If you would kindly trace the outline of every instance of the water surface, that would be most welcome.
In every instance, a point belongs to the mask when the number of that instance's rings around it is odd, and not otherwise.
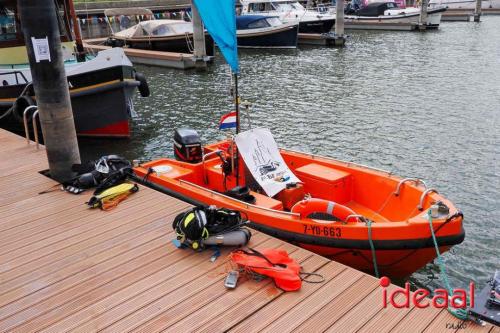
[[[466,241],[444,256],[453,287],[465,287],[471,278],[482,285],[496,269],[500,269],[499,223],[500,215],[500,17],[487,16],[481,23],[443,23],[439,31],[423,33],[401,32],[352,32],[345,49],[309,47],[293,51],[256,51],[240,53],[241,76],[240,89],[243,98],[252,102],[251,125],[269,127],[280,146],[356,162],[391,171],[403,177],[420,177],[456,204],[465,214]],[[217,122],[221,115],[231,110],[229,92],[230,78],[228,68],[219,56],[207,73],[137,66],[148,77],[153,96],[147,99],[137,98],[132,138],[128,141],[82,141],[81,147],[84,158],[94,158],[104,153],[115,152],[130,158],[148,159],[172,155],[172,136],[175,128],[185,126],[197,129],[206,143],[223,138],[224,134],[217,130]],[[440,282],[429,278],[439,270],[436,265],[430,264],[410,278],[414,286],[438,286]]]

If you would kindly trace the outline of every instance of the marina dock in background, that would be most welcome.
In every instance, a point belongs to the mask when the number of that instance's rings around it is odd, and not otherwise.
[[[183,69],[190,69],[195,68],[195,63],[193,54],[185,53],[169,52],[126,48],[122,48],[127,56],[134,64],[149,65],[172,68]],[[96,38],[94,39],[89,39],[84,41],[84,47],[89,51],[95,53],[112,48],[103,44],[107,38]]]
[[[60,191],[56,182],[39,173],[47,167],[45,147],[38,150],[24,138],[0,129],[0,158],[4,162],[0,169],[0,185],[3,190],[0,199],[0,259],[0,331],[58,331],[75,330],[85,332],[101,331],[118,332],[128,329],[136,331],[257,331],[402,332],[449,332],[460,332],[461,322],[445,310],[431,307],[425,309],[382,307],[383,295],[379,280],[371,276],[254,230],[249,246],[257,248],[284,248],[303,266],[304,271],[319,273],[326,279],[323,283],[304,283],[300,291],[285,293],[278,289],[269,281],[241,281],[235,290],[226,290],[223,281],[228,268],[225,258],[230,249],[222,249],[222,256],[214,262],[209,261],[212,251],[197,252],[176,249],[170,241],[176,237],[170,226],[176,214],[188,208],[188,204],[145,187],[111,212],[88,209],[84,203],[90,194],[74,195]],[[500,329],[490,325],[480,326],[467,321],[467,332],[499,333]],[[398,287],[391,285],[389,291]]]

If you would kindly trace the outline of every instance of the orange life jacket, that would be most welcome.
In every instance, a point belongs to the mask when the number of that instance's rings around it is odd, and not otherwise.
[[[229,256],[231,261],[236,264],[241,268],[252,271],[259,274],[267,276],[273,279],[277,287],[285,291],[295,291],[300,289],[302,282],[300,276],[301,267],[294,259],[290,258],[285,250],[277,249],[264,249],[261,251],[250,249],[250,251],[245,251],[240,249],[232,252]]]

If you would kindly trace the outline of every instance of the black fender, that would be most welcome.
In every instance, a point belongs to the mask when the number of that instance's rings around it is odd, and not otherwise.
[[[147,82],[146,77],[141,73],[137,73],[136,71],[135,76],[135,80],[139,82],[140,83],[138,87],[139,92],[142,97],[149,97],[150,95],[150,91],[149,86]]]
[[[28,95],[23,95],[19,97],[18,97],[14,103],[12,107],[13,108],[12,113],[14,118],[18,121],[22,123],[23,123],[23,114],[25,110],[27,107],[36,105],[36,103],[32,97]]]

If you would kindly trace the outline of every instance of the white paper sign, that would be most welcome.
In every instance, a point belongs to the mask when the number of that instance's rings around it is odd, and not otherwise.
[[[40,61],[47,60],[51,63],[51,58],[48,40],[48,37],[37,39],[33,37],[31,37],[33,47],[36,61],[38,64]]]
[[[277,145],[270,131],[264,128],[259,128],[243,132],[238,134],[235,138],[238,150],[251,174],[270,198],[286,188],[286,183],[297,182],[301,182],[291,171],[285,163],[280,153]]]

